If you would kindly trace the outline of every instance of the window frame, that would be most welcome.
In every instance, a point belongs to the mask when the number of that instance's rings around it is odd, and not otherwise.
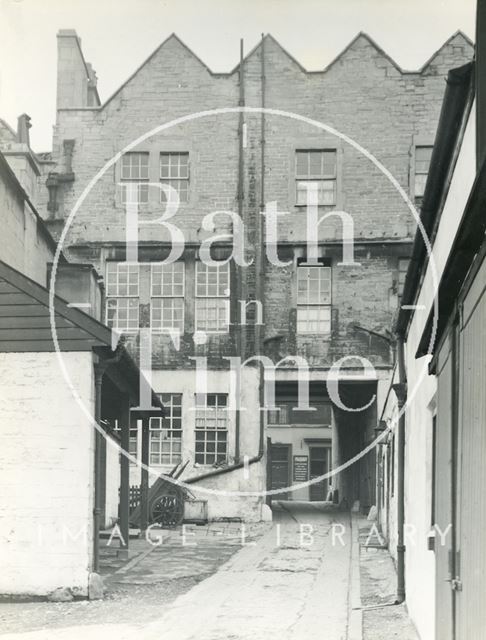
[[[228,463],[229,454],[229,410],[228,406],[229,398],[227,393],[209,393],[204,395],[204,404],[198,404],[198,400],[202,400],[200,396],[196,395],[194,435],[194,457],[195,463],[204,466],[211,466]],[[208,411],[214,407],[215,411],[215,415],[212,419],[216,425],[212,428],[208,428]],[[219,428],[220,416],[220,411],[224,417],[224,426]],[[208,398],[215,398],[214,405],[208,405]],[[218,449],[220,444],[224,444],[224,453],[221,453]],[[207,446],[213,444],[215,449],[211,452]],[[200,420],[204,421],[201,427],[197,424]],[[220,400],[224,398],[224,403],[219,404]],[[213,439],[208,438],[209,435],[214,435]],[[203,416],[200,412],[204,412]]]
[[[338,186],[339,166],[338,168],[339,159],[338,148],[324,146],[320,148],[296,148],[294,151],[294,201],[296,207],[307,207],[307,202],[299,202],[299,183],[314,182],[333,183],[333,202],[318,202],[316,206],[329,207],[336,207],[338,203]],[[310,173],[310,155],[318,153],[322,154],[331,153],[334,155],[334,169],[333,173],[326,174],[324,171],[325,162],[321,161],[322,169],[323,173]],[[308,163],[309,171],[306,175],[298,173],[298,160],[299,154],[308,154]],[[318,197],[322,191],[318,190]]]
[[[333,284],[332,275],[332,265],[323,262],[316,265],[312,264],[308,264],[304,261],[299,261],[296,266],[296,335],[318,335],[321,337],[330,338],[332,330],[332,288]],[[328,278],[329,288],[328,296],[329,302],[324,302],[320,301],[314,302],[310,300],[310,288],[308,285],[306,293],[307,299],[304,303],[299,301],[299,274],[302,274],[303,269],[311,270],[318,269],[325,269],[329,274]],[[322,318],[318,315],[317,319],[312,320],[307,317],[299,320],[299,312],[308,312],[312,310],[323,313],[326,317]],[[319,327],[314,331],[309,329],[301,330],[301,323],[305,323],[307,328],[311,322],[315,322]],[[322,323],[328,325],[328,331],[319,328]],[[318,297],[322,294],[320,278],[319,280]],[[307,281],[309,284],[309,279],[307,276]]]
[[[213,265],[207,265],[201,261],[196,261],[195,270],[195,310],[194,317],[195,331],[200,331],[209,334],[224,334],[229,333],[230,321],[231,272],[230,266],[228,261],[223,261],[217,267],[216,293],[209,295],[209,289],[210,283],[208,279],[210,272],[209,270],[215,268]],[[219,320],[217,320],[216,328],[207,328],[207,315],[206,318],[206,327],[201,326],[201,321],[202,301],[223,301],[224,305],[226,321],[224,327],[219,325]],[[224,293],[218,293],[220,283],[220,269],[225,267],[227,274],[227,286]],[[205,293],[199,293],[199,271],[204,267],[206,271]],[[208,312],[208,306],[204,311]]]
[[[159,152],[158,178],[160,184],[165,183],[171,186],[180,185],[184,182],[187,183],[187,188],[182,191],[186,194],[184,199],[181,198],[181,188],[175,188],[179,196],[179,204],[185,204],[189,203],[190,197],[190,155],[189,151],[165,150]],[[162,157],[165,156],[169,158],[168,169],[170,174],[172,166],[170,160],[173,157],[177,157],[178,161],[177,166],[179,175],[175,176],[162,176]],[[180,160],[182,156],[183,157],[187,158],[186,169],[187,167],[187,176],[180,176],[181,164]],[[165,193],[161,187],[160,189],[159,199],[160,203],[166,203]]]
[[[330,401],[318,400],[310,401],[309,403],[311,410],[307,412],[298,410],[298,398],[292,399],[278,400],[275,402],[276,410],[267,409],[267,424],[270,428],[286,426],[290,427],[294,426],[308,428],[329,428],[332,424],[332,411]],[[310,420],[314,415],[318,416],[317,412],[321,407],[323,411],[329,411],[329,422],[323,422]],[[309,420],[304,421],[293,418],[294,410],[300,414],[305,412],[309,416]],[[278,416],[278,420],[274,422],[270,417],[271,414]]]
[[[132,151],[124,153],[121,157],[120,170],[120,179],[121,187],[120,200],[122,205],[133,204],[148,204],[149,202],[150,165],[150,152],[141,150],[142,151]],[[124,162],[126,158],[134,158],[135,156],[144,157],[147,159],[146,168],[147,177],[137,176],[139,177],[128,176],[124,175]],[[137,183],[137,188],[138,200],[132,202],[127,199],[127,194],[131,189],[127,189],[128,185]],[[133,168],[130,164],[130,175]],[[143,199],[141,196],[142,192],[144,194]],[[141,162],[140,165],[139,169],[142,169]]]
[[[111,328],[126,334],[135,333],[139,332],[140,324],[139,310],[140,308],[140,264],[123,261],[110,261],[105,262],[105,323]],[[115,302],[115,318],[117,318],[119,310],[119,306],[121,302],[127,302],[127,326],[122,327],[110,320],[111,303]],[[128,267],[127,282],[127,294],[120,293],[119,268],[122,264]],[[130,294],[130,267],[136,268],[137,275],[136,294]],[[111,281],[109,268],[116,264],[116,295],[110,294]],[[135,302],[136,311],[136,326],[130,326],[130,302]]]
[[[158,395],[164,406],[166,413],[165,417],[150,417],[149,422],[149,466],[163,466],[179,464],[182,460],[183,432],[182,410],[183,400],[183,393],[165,393]],[[163,443],[169,443],[169,449],[168,453],[163,451]],[[179,409],[180,416],[174,416],[174,409]],[[179,444],[179,451],[174,450],[174,444]],[[164,463],[163,458],[164,454],[168,456],[168,461]],[[158,439],[153,438],[153,434],[161,434]],[[174,426],[175,419],[179,422],[179,426]],[[174,437],[174,432],[179,433],[180,437]],[[153,460],[154,456],[158,457],[158,462]],[[162,437],[164,432],[167,432],[166,438]],[[157,448],[157,452],[152,450]],[[177,402],[173,401],[177,398]]]
[[[186,271],[184,261],[179,260],[169,264],[158,262],[154,262],[150,263],[150,325],[152,333],[163,334],[178,330],[180,334],[184,333],[185,321],[185,288]],[[180,310],[182,315],[179,327],[172,325],[171,327],[163,326],[163,303],[160,308],[161,318],[161,323],[159,327],[154,326],[154,301],[178,301],[181,303]],[[176,295],[174,291],[176,284],[174,281],[174,265],[180,265],[182,268],[182,292]],[[171,281],[172,291],[171,295],[164,294],[163,289],[164,285],[163,280],[164,268],[172,268]],[[154,293],[154,267],[161,266],[161,288],[160,293]],[[173,318],[175,309],[171,309],[171,317]]]
[[[423,149],[425,148],[430,149],[431,155],[432,157],[433,148],[434,144],[427,141],[415,140],[413,147],[413,161],[411,164],[411,183],[413,187],[413,198],[416,199],[421,200],[424,196],[427,179],[430,171],[430,162],[431,158],[430,156],[429,165],[427,171],[417,171],[417,149]],[[423,187],[423,193],[417,193],[417,175],[425,176],[425,181]]]

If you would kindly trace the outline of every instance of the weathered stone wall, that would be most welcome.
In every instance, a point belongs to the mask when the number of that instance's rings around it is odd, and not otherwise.
[[[355,323],[383,334],[390,328],[396,308],[397,258],[407,256],[416,224],[405,202],[386,176],[360,151],[334,133],[279,115],[265,114],[264,200],[277,202],[279,210],[290,212],[279,220],[279,240],[294,247],[305,241],[306,210],[295,206],[295,149],[336,148],[338,155],[338,185],[337,208],[352,215],[360,267],[336,267],[333,271],[333,329],[330,341],[312,336],[312,364],[328,366],[336,355],[354,352],[380,364],[390,362],[386,344],[352,328]],[[308,73],[269,36],[264,41],[264,99],[266,108],[289,112],[315,120],[346,135],[378,159],[408,194],[412,194],[413,154],[414,144],[432,144],[445,85],[446,71],[471,59],[472,46],[460,33],[451,38],[419,72],[403,72],[363,33],[325,71]],[[205,110],[238,106],[238,73],[214,74],[173,35],[162,45],[127,83],[99,109],[80,108],[76,102],[61,105],[55,130],[53,156],[64,171],[63,140],[75,139],[73,164],[76,180],[60,187],[60,207],[56,216],[63,221],[88,183],[115,154],[147,132],[174,119]],[[233,113],[207,116],[160,131],[140,142],[135,149],[150,152],[151,177],[157,183],[159,151],[188,151],[190,155],[190,196],[171,220],[183,230],[186,242],[196,245],[208,234],[201,229],[203,216],[221,208],[237,211],[238,145],[238,114]],[[116,186],[121,173],[117,162],[94,185],[72,222],[66,243],[73,258],[93,261],[103,274],[105,260],[114,254],[113,244],[118,244],[117,254],[124,260],[125,211]],[[295,302],[289,294],[296,276],[293,268],[277,270],[269,264],[265,278],[265,337],[283,331],[289,353],[309,354],[310,346],[295,334]],[[261,113],[245,114],[244,185],[244,210],[249,254],[255,252],[255,227],[261,204]],[[261,44],[247,58],[244,65],[246,106],[259,108],[262,103]],[[155,367],[188,366],[187,358],[195,349],[189,334],[178,353],[161,339],[156,338]],[[139,240],[147,245],[144,260],[161,259],[161,246],[171,239],[163,225],[141,226]],[[318,235],[325,255],[330,255],[335,266],[339,254],[331,249],[341,239],[341,223],[336,216],[320,225]],[[164,212],[156,185],[150,191],[150,202],[140,206],[140,216],[153,220]],[[206,350],[219,356],[235,349],[231,339],[225,336],[213,338]],[[255,268],[244,269],[243,297],[255,296]],[[249,353],[253,349],[249,332]]]
[[[0,209],[2,213],[2,240],[0,244],[0,260],[6,263],[42,285],[46,286],[46,266],[53,256],[52,248],[47,244],[45,237],[39,231],[37,218],[18,191],[11,183],[0,179]]]

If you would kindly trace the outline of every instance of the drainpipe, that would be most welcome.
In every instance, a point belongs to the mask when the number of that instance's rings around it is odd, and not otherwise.
[[[261,115],[261,172],[260,195],[260,211],[264,211],[265,206],[265,114],[263,110],[266,105],[265,49],[265,37],[262,32],[261,41],[261,106],[262,110]],[[263,218],[263,215],[257,215],[258,224],[257,235],[256,270],[256,299],[263,303],[264,295],[265,261]],[[259,397],[260,415],[260,433],[259,450],[263,455],[264,447],[264,430],[265,414],[264,410],[265,398],[264,383],[265,385],[265,369],[263,363],[260,363]],[[255,324],[255,350],[258,355],[263,355],[263,331],[265,314],[264,311],[264,305],[262,303],[262,325]]]
[[[251,458],[220,469],[215,469],[204,474],[192,477],[183,481],[187,484],[192,484],[208,478],[223,475],[244,467],[260,462],[264,454],[264,413],[263,409],[264,405],[264,369],[261,363],[259,387],[260,415],[260,426],[258,454]],[[263,245],[264,241],[263,232],[263,216],[257,215],[257,233],[255,259],[256,280],[255,284],[256,294],[256,300],[262,301],[264,290],[263,284],[264,274]],[[261,182],[260,197],[261,211],[264,211],[265,188],[264,181],[265,159],[265,120],[263,111],[261,117]],[[265,71],[264,48],[264,34],[262,34],[261,47],[261,107],[265,108]],[[261,354],[263,350],[263,345],[261,325],[255,324],[255,350],[257,354]],[[242,85],[240,83],[240,100]],[[240,73],[242,73],[242,67],[240,63]]]
[[[400,336],[397,343],[398,359],[399,382],[393,385],[393,389],[396,395],[400,414],[398,426],[397,479],[397,600],[397,604],[404,602],[405,598],[405,554],[404,533],[405,511],[405,497],[404,493],[405,475],[405,427],[406,425],[404,408],[406,403],[407,395],[407,388],[404,347],[404,340]]]
[[[244,127],[244,114],[241,110],[239,113],[238,140],[239,151],[238,156],[238,214],[243,223],[244,185],[244,147],[243,143]],[[240,39],[239,91],[239,107],[245,106],[244,83],[244,72],[243,68],[244,60],[244,50],[243,39]],[[244,361],[246,353],[246,343],[244,337],[245,328],[238,321],[237,328],[237,353]],[[240,425],[241,413],[238,407],[235,416],[235,463],[240,463]],[[236,289],[238,305],[243,297],[242,295],[243,267],[236,266],[237,278]]]

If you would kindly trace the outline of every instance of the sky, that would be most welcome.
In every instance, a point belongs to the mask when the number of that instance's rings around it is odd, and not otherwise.
[[[31,144],[36,152],[50,150],[55,114],[56,70],[56,34],[59,29],[74,28],[81,38],[85,59],[93,64],[98,76],[98,88],[102,102],[110,96],[169,34],[174,32],[214,71],[230,71],[239,61],[239,39],[244,38],[245,51],[249,51],[259,40],[262,33],[270,33],[308,70],[322,69],[361,31],[367,32],[403,69],[418,69],[458,28],[474,39],[475,0],[117,0],[0,0],[0,116],[15,128],[18,115],[25,112],[32,117]]]

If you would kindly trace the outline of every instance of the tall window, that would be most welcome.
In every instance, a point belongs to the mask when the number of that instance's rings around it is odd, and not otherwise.
[[[405,281],[409,263],[409,258],[399,258],[398,261],[397,292],[400,299],[403,295]]]
[[[170,330],[178,331],[182,333],[184,329],[184,284],[185,266],[183,262],[176,262],[169,264],[151,263],[151,327],[154,332],[162,332]]]
[[[431,146],[415,146],[415,168],[414,191],[415,198],[420,198],[424,195],[427,178],[430,167],[430,164],[433,147]]]
[[[107,262],[106,269],[106,321],[109,326],[125,332],[134,332],[138,330],[139,326],[139,268],[138,264],[132,264],[124,262]]]
[[[129,454],[135,458],[137,457],[138,445],[138,428],[136,427],[131,427],[129,433]]]
[[[314,334],[329,335],[331,328],[331,268],[327,266],[312,266],[298,265],[297,270],[297,334]]]
[[[302,150],[296,152],[296,205],[307,205],[307,193],[309,189],[317,189],[317,205],[336,205],[337,189],[337,155],[336,150]]]
[[[217,266],[209,266],[201,262],[196,262],[196,330],[206,331],[210,333],[227,332],[229,327],[230,297],[230,278],[229,263],[225,263]]]
[[[162,418],[154,417],[150,418],[149,428],[150,430],[150,464],[155,465],[175,464],[181,461],[182,457],[182,394],[161,394],[160,397],[165,409],[166,415]]]
[[[122,186],[122,190],[121,194],[123,203],[148,203],[149,163],[149,153],[145,152],[133,152],[122,155],[121,176]],[[142,183],[137,185],[135,184],[130,185],[130,183]]]
[[[227,458],[228,434],[228,419],[227,398],[227,394],[209,394],[204,397],[202,402],[196,406],[195,445],[195,462],[200,464],[207,465],[226,462]]]
[[[180,202],[188,202],[189,198],[189,153],[185,152],[165,152],[160,154],[160,183],[169,185],[178,193]],[[167,198],[165,193],[161,188],[161,202],[165,202]]]

